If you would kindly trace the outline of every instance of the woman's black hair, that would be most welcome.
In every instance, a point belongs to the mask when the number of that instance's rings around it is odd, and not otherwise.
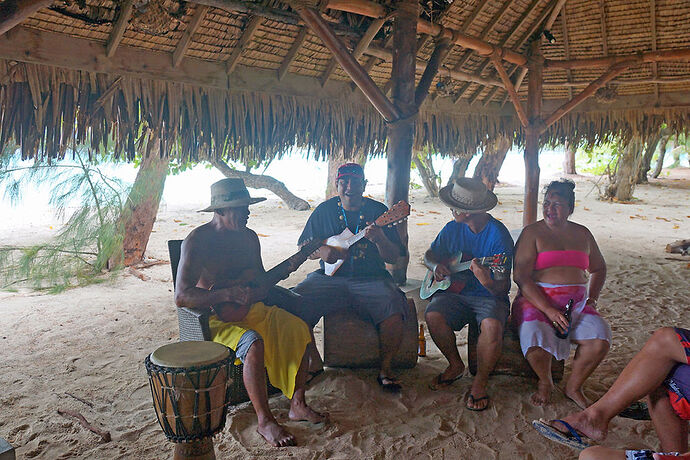
[[[574,193],[575,183],[568,179],[561,179],[559,180],[550,182],[545,189],[544,197],[550,193],[557,195],[567,200],[571,213],[574,211],[575,197]]]

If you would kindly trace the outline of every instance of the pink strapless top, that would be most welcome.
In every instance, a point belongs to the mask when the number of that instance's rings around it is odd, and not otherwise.
[[[534,270],[541,270],[557,266],[572,266],[583,270],[587,270],[589,265],[589,255],[585,252],[573,250],[557,250],[553,251],[546,251],[538,253],[535,261]]]

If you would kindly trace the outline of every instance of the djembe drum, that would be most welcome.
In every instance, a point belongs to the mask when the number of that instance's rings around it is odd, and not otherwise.
[[[185,341],[166,345],[159,348],[145,359],[154,406],[158,421],[169,441],[175,442],[174,459],[215,459],[212,436],[224,428],[229,398],[231,354],[228,348],[220,344],[208,341]]]

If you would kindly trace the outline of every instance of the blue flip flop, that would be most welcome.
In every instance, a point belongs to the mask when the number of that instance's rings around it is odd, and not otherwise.
[[[558,419],[549,421],[541,419],[532,421],[533,427],[543,436],[551,440],[575,449],[582,450],[592,445],[591,440],[584,435],[580,433],[567,422]],[[555,428],[552,423],[557,422],[563,425],[568,431],[568,433],[563,432]]]

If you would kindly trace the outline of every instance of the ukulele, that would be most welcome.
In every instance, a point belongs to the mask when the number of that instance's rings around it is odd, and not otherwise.
[[[374,221],[374,225],[381,227],[392,225],[396,225],[406,220],[410,213],[410,205],[404,201],[399,201],[386,212],[380,216]],[[366,228],[354,234],[347,227],[341,234],[329,237],[324,244],[330,246],[338,248],[348,249],[353,245],[364,237]],[[331,276],[343,265],[345,259],[339,259],[331,264],[324,262],[324,271],[326,275]]]
[[[298,252],[269,270],[263,273],[259,273],[253,269],[244,270],[239,277],[228,282],[213,286],[213,289],[217,289],[238,286],[246,286],[259,289],[268,289],[280,281],[287,278],[292,272],[296,271],[299,266],[306,261],[310,254],[317,250],[324,243],[320,240],[311,240],[301,247]],[[236,302],[226,302],[212,306],[212,309],[221,320],[225,322],[237,322],[242,320],[249,311],[251,305],[243,305]]]
[[[426,299],[432,296],[436,291],[448,289],[451,285],[451,278],[449,275],[440,281],[436,281],[433,270],[428,270],[420,288],[420,299]],[[480,264],[489,267],[493,273],[504,273],[508,270],[506,264],[508,257],[503,253],[476,259]],[[465,255],[464,259],[461,251],[457,255],[449,260],[447,265],[452,274],[460,273],[469,269],[473,259]],[[454,280],[455,283],[459,283],[459,289],[462,290],[466,282],[462,280]]]

